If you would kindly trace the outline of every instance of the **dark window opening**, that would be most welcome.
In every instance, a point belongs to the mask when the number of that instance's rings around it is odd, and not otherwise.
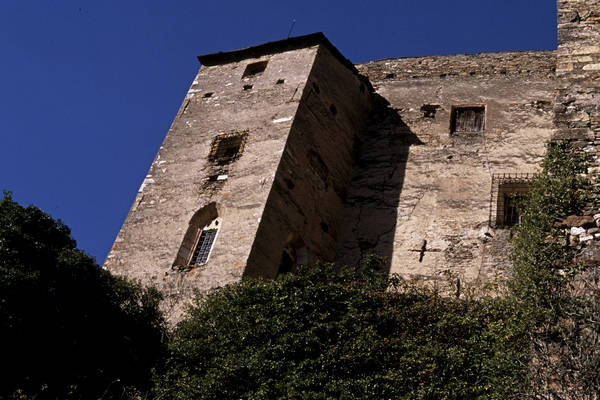
[[[465,133],[480,132],[484,130],[485,120],[485,106],[466,106],[464,107],[453,107],[452,112],[452,119],[451,123],[452,127],[452,132]]]
[[[492,188],[490,210],[490,227],[508,227],[518,225],[522,219],[522,215],[519,208],[522,203],[522,201],[529,191],[529,182],[534,175],[530,173],[496,173],[492,175]]]
[[[390,79],[395,78],[395,74],[393,73],[389,73],[385,75],[385,79]]]
[[[243,90],[249,90],[253,88],[253,85],[251,84],[247,84],[243,86]]]
[[[214,92],[209,92],[205,93],[203,97],[205,98],[209,98],[212,97],[213,93]]]
[[[218,164],[225,164],[232,161],[240,155],[243,151],[247,135],[246,133],[236,133],[232,134],[225,134],[215,137],[211,145],[211,149],[209,155],[209,160]]]
[[[276,82],[276,84],[282,84],[286,81],[283,79],[278,79]]]
[[[260,75],[265,71],[268,61],[262,61],[253,63],[247,65],[242,77],[243,78],[255,76],[259,76]]]
[[[287,273],[291,273],[293,270],[295,266],[294,260],[292,258],[288,253],[289,252],[283,251],[282,256],[279,267],[279,274]]]
[[[329,228],[327,224],[323,222],[321,222],[321,228],[324,233],[328,233],[329,229]]]
[[[293,235],[292,239],[288,243],[283,250],[278,270],[278,275],[286,273],[292,273],[296,272],[297,267],[301,265],[308,265],[308,250],[298,235]]]
[[[517,194],[512,193],[508,194],[504,194],[504,207],[503,226],[512,226],[517,225],[521,222],[521,217],[519,212],[518,205],[523,196]]]
[[[327,166],[324,161],[316,151],[310,150],[308,154],[309,165],[311,170],[326,184],[327,184],[328,175],[329,171]]]
[[[336,109],[335,105],[331,104],[329,109],[330,109],[331,114],[335,116],[337,113],[337,107]]]
[[[192,257],[192,264],[204,264],[208,259],[209,254],[213,244],[218,229],[206,229],[208,230],[203,230],[200,237],[197,245]]]
[[[295,185],[290,179],[286,178],[285,177],[284,181],[288,190],[293,190],[295,186]]]
[[[435,118],[436,112],[438,111],[436,110],[440,108],[440,105],[432,104],[424,104],[420,109],[423,113],[423,117],[426,118],[431,118],[431,119]]]

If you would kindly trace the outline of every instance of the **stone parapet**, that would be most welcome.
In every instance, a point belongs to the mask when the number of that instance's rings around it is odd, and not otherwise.
[[[549,78],[554,76],[556,64],[556,55],[554,51],[522,51],[518,52],[488,53],[435,56],[386,59],[356,65],[357,69],[363,74],[367,76],[371,82],[391,80],[401,80],[427,78],[444,78],[477,76],[508,75],[512,76],[519,75],[525,75]]]

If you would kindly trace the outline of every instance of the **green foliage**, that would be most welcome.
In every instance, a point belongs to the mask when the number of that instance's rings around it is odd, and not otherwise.
[[[516,228],[511,255],[513,266],[514,276],[510,284],[516,296],[530,306],[532,311],[546,311],[553,309],[552,302],[561,298],[565,283],[580,269],[572,263],[572,255],[563,238],[563,233],[553,228],[553,223],[565,216],[580,213],[589,199],[588,182],[580,174],[585,171],[586,163],[582,157],[571,153],[567,142],[559,142],[549,145],[547,154],[542,164],[543,172],[537,175],[530,184],[530,190],[525,200],[520,205],[520,212],[523,217],[521,224]]]
[[[600,394],[600,379],[597,372],[600,361],[600,324],[598,317],[600,310],[600,290],[598,286],[600,275],[599,269],[587,268],[574,262],[574,251],[565,243],[564,233],[552,226],[555,222],[569,215],[580,215],[590,200],[590,181],[581,175],[586,169],[585,157],[570,152],[568,142],[560,142],[550,145],[543,164],[543,171],[530,183],[530,193],[520,206],[524,221],[516,228],[512,254],[514,275],[510,285],[524,315],[523,323],[529,326],[530,344],[529,396],[533,398],[574,399],[596,399]]]
[[[89,256],[77,249],[68,227],[33,206],[25,208],[13,201],[9,193],[5,193],[4,199],[0,201],[0,329],[2,362],[0,398],[101,398],[119,398],[127,385],[143,388],[148,384],[151,368],[162,351],[163,323],[158,307],[161,295],[154,289],[146,289],[111,275],[97,266]]]
[[[364,268],[358,273],[349,269],[338,271],[331,265],[324,264],[311,268],[303,268],[296,274],[286,274],[276,281],[248,280],[227,286],[198,299],[185,320],[180,323],[169,347],[169,356],[157,380],[156,395],[162,399],[276,399],[291,398],[314,399],[362,399],[387,398],[410,399],[454,399],[477,398],[504,399],[518,395],[523,381],[522,367],[527,363],[527,338],[514,303],[509,300],[488,298],[475,301],[444,297],[425,289],[418,289],[396,279],[390,290],[383,290],[385,278],[373,273],[372,268]]]

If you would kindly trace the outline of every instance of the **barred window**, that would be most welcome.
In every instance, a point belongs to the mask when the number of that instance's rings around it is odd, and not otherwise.
[[[211,161],[221,165],[231,162],[240,156],[243,151],[248,133],[243,132],[239,133],[234,133],[222,134],[215,137],[212,142],[210,152],[208,158]]]
[[[518,208],[519,201],[523,198],[523,194],[511,193],[504,193],[504,208],[503,225],[508,226],[519,225],[521,217]]]
[[[529,182],[535,174],[529,173],[496,173],[492,175],[492,185],[490,211],[490,226],[495,228],[506,227],[517,225],[521,222],[521,217],[518,206],[521,200],[529,192]]]
[[[172,266],[173,269],[184,271],[190,270],[196,266],[207,263],[221,224],[221,219],[219,215],[217,203],[210,203],[196,212],[192,217],[175,260]]]
[[[217,229],[206,229],[202,231],[195,250],[193,255],[191,264],[204,264],[207,260],[215,238],[216,237]]]
[[[483,131],[485,127],[485,106],[461,106],[452,108],[452,118],[451,122],[452,132],[461,133],[470,133]]]

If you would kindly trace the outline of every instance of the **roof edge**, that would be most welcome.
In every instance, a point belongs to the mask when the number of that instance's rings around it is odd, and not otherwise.
[[[257,58],[269,54],[279,52],[299,49],[316,45],[321,45],[327,48],[338,61],[361,79],[372,91],[372,87],[368,79],[361,74],[352,62],[343,55],[326,37],[322,32],[307,34],[309,35],[298,36],[276,41],[268,42],[258,45],[236,50],[201,55],[197,57],[201,64],[207,66],[211,66],[234,62],[249,58]]]

